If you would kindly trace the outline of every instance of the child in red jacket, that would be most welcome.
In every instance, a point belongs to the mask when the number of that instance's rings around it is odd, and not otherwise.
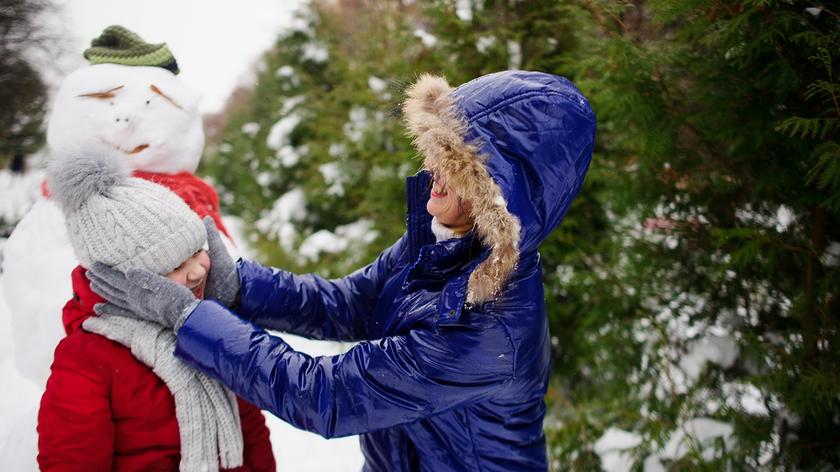
[[[220,384],[176,360],[173,354],[174,336],[171,330],[155,324],[117,316],[97,317],[93,307],[104,300],[91,291],[82,266],[73,271],[74,298],[65,305],[63,322],[68,335],[59,343],[39,413],[39,464],[42,470],[216,470],[267,471],[276,468],[262,412],[236,397]],[[123,160],[102,148],[92,152],[58,157],[50,170],[50,189],[65,214],[69,236],[75,252],[84,268],[98,261],[125,270],[141,268],[164,275],[190,290],[198,298],[202,298],[210,263],[205,250],[206,230],[198,216],[177,196],[160,185],[129,176]]]

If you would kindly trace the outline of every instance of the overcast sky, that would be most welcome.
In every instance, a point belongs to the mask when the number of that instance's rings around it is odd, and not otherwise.
[[[166,42],[173,52],[181,70],[180,77],[203,96],[201,110],[206,113],[219,110],[228,95],[238,82],[248,77],[248,71],[263,52],[272,45],[278,34],[291,26],[295,9],[301,4],[301,0],[248,0],[239,2],[220,0],[53,0],[59,6],[57,22],[62,35],[67,37],[62,58],[60,76],[88,63],[80,55],[92,40],[108,25],[120,24],[134,31],[150,43]]]

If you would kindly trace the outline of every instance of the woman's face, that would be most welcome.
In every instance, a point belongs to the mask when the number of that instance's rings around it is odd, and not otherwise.
[[[166,275],[167,278],[190,289],[195,295],[197,299],[203,299],[207,276],[209,273],[211,263],[207,251],[201,249],[194,254],[173,271]]]
[[[441,179],[439,175],[434,175],[431,193],[431,197],[427,203],[427,209],[428,213],[437,218],[440,223],[453,229],[460,232],[464,232],[472,227],[473,223],[470,214],[470,204],[461,200],[453,189],[447,187],[446,182]]]

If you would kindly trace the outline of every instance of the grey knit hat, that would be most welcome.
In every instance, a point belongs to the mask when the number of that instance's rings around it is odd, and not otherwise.
[[[142,179],[131,177],[125,158],[106,146],[97,149],[63,153],[54,159],[48,168],[47,183],[51,194],[65,215],[67,232],[75,253],[82,266],[89,267],[97,261],[121,271],[136,268],[142,268],[161,275],[171,272],[204,246],[206,239],[206,230],[201,220],[182,199],[165,187]]]

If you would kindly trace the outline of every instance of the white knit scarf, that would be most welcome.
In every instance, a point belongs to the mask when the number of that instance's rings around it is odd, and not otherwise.
[[[133,355],[162,379],[173,395],[181,442],[180,471],[218,471],[220,465],[225,469],[238,467],[243,464],[243,437],[236,398],[231,392],[216,381],[174,357],[175,336],[172,330],[148,321],[120,316],[93,316],[84,321],[83,326],[87,331],[99,334],[130,349]]]

